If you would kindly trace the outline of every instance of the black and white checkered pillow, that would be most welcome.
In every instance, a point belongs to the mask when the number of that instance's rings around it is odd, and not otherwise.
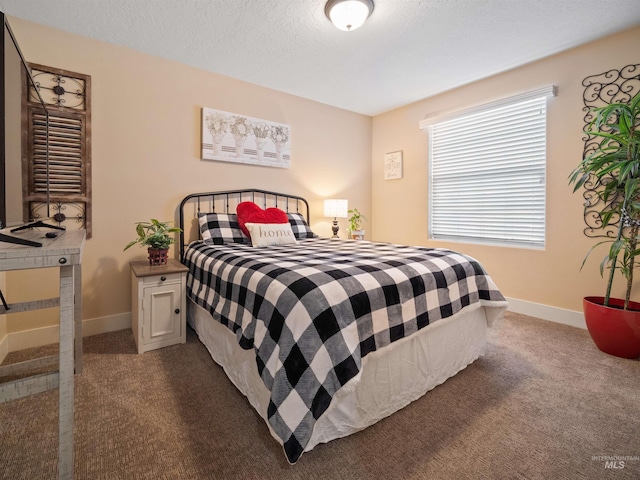
[[[199,215],[199,223],[202,240],[208,243],[212,243],[218,245],[238,243],[248,244],[249,240],[240,229],[239,223],[235,214],[227,214],[207,213]]]
[[[312,232],[309,226],[306,222],[303,215],[299,213],[286,213],[293,232],[296,239],[316,238],[318,236]]]

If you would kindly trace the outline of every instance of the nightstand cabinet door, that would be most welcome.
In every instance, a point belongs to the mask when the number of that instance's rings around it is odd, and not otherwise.
[[[142,328],[142,335],[145,350],[156,348],[180,342],[184,332],[184,328],[182,320],[183,308],[181,304],[182,294],[182,287],[180,282],[153,287],[145,287],[142,300],[143,317]]]
[[[132,329],[138,353],[186,342],[186,267],[171,259],[168,265],[150,267],[143,262],[131,262],[132,276]]]

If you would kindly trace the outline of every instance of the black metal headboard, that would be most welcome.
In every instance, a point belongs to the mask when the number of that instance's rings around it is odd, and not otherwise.
[[[244,201],[253,201],[264,208],[271,207],[280,208],[288,213],[300,213],[304,215],[308,224],[310,219],[308,201],[302,197],[293,195],[256,189],[244,189],[242,190],[234,190],[196,193],[188,195],[181,201],[179,209],[180,245],[180,260],[183,261],[185,247],[189,241],[185,242],[185,235],[187,231],[185,223],[185,210],[192,206],[194,210],[190,218],[196,218],[201,213],[235,213],[235,206]]]

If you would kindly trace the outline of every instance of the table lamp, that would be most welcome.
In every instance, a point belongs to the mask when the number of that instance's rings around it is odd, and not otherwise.
[[[332,238],[339,238],[338,235],[339,227],[337,218],[347,218],[348,214],[348,200],[344,199],[325,199],[324,202],[324,217],[333,217],[333,223],[332,230],[333,234]]]

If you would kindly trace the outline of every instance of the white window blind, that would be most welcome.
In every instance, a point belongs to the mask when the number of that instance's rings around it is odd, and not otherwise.
[[[556,90],[552,87],[490,105],[438,122],[429,122],[430,153],[429,172],[429,238],[460,241],[470,243],[487,243],[538,248],[544,247],[545,237],[546,106],[546,98]]]

